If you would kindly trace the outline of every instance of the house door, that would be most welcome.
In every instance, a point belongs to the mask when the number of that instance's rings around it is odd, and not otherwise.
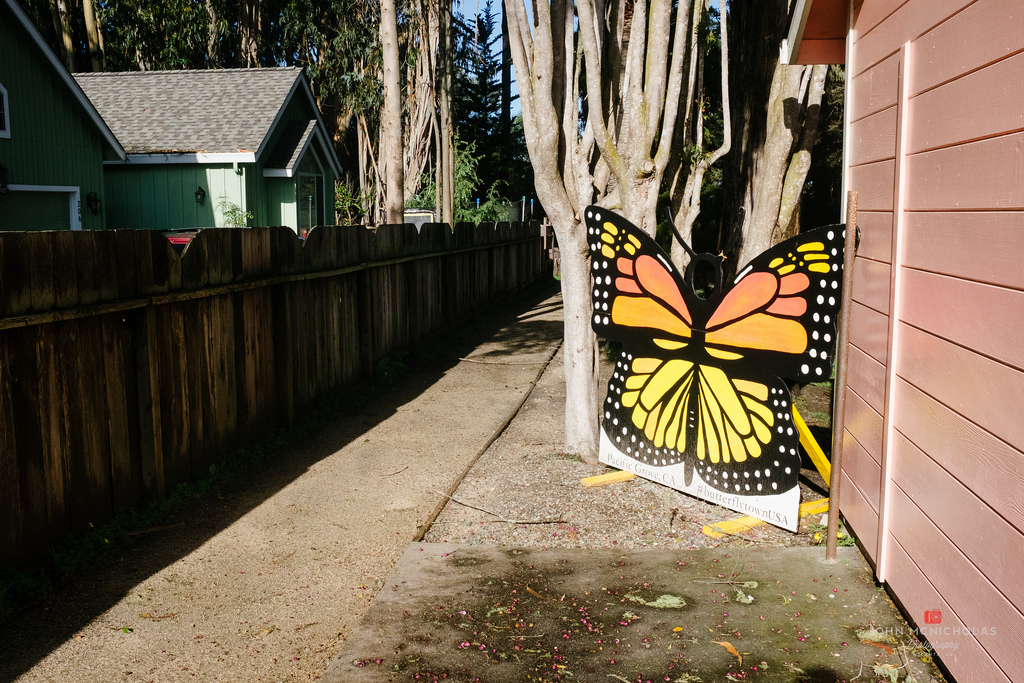
[[[300,174],[297,189],[298,226],[300,234],[306,233],[314,227],[323,224],[323,193],[324,183],[322,175]]]

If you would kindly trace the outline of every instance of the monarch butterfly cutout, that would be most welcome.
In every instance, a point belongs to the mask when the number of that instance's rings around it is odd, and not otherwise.
[[[600,461],[795,531],[799,502],[799,438],[793,421],[790,393],[784,378],[818,382],[830,378],[842,281],[844,225],[830,226],[805,232],[758,255],[725,287],[721,286],[721,261],[709,254],[696,254],[682,275],[651,237],[613,212],[592,206],[585,211],[593,279],[593,327],[597,333],[624,345],[616,363],[603,410]],[[695,270],[710,268],[719,282],[705,299],[694,290]]]

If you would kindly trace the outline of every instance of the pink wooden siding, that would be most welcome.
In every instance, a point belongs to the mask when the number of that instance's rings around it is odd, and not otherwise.
[[[862,242],[854,267],[840,509],[885,582],[933,644],[956,643],[937,651],[950,672],[961,681],[1010,681],[1024,678],[1024,583],[1020,579],[1024,558],[1024,4],[1018,0],[855,0],[852,10],[847,62],[848,102],[846,185],[857,193]],[[924,611],[942,610],[941,629],[929,635]]]

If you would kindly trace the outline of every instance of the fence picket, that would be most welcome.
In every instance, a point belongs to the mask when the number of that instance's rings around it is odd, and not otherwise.
[[[418,233],[410,226],[383,226],[375,231],[353,226],[318,227],[302,242],[287,228],[201,230],[180,257],[160,233],[143,231],[0,233],[0,566],[37,562],[53,544],[122,510],[164,497],[174,485],[204,474],[214,462],[281,425],[290,425],[323,394],[369,378],[378,359],[433,336],[543,276],[542,239],[536,225],[458,226],[454,231],[437,223]]]

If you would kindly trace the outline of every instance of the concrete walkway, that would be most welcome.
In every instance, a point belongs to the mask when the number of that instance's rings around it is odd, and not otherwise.
[[[583,465],[556,457],[527,467],[523,452],[547,449],[565,387],[560,379],[561,307],[557,295],[447,354],[441,367],[413,377],[285,453],[220,503],[188,511],[166,528],[141,535],[115,562],[0,629],[0,681],[248,681],[325,680],[333,683],[424,680],[504,682],[539,681],[861,681],[905,679],[926,683],[939,674],[921,661],[926,654],[855,548],[842,548],[839,563],[825,563],[823,547],[780,547],[758,536],[727,539],[722,547],[704,548],[671,538],[671,549],[575,548],[540,549],[507,545],[416,542],[465,473],[511,500],[519,489],[547,480],[568,500],[580,480],[576,474],[561,482],[556,473]],[[732,515],[702,502],[684,507],[654,483],[636,480],[652,499],[672,507],[667,524],[699,526]],[[518,482],[488,480],[482,471],[492,455],[520,466]],[[650,517],[650,509],[616,507],[606,523],[622,526],[621,516]],[[610,490],[587,489],[605,502],[629,499]],[[538,379],[541,388],[518,410]]]
[[[313,680],[320,677],[422,525],[437,511],[471,462],[510,419],[561,342],[561,308],[558,296],[540,303],[502,329],[490,330],[482,343],[452,350],[448,369],[410,378],[396,391],[377,398],[352,417],[339,419],[298,449],[283,456],[222,508],[204,512],[140,537],[114,567],[105,568],[0,629],[0,680],[81,682],[142,681],[258,681]],[[458,352],[469,357],[499,356],[501,363],[459,362]]]

